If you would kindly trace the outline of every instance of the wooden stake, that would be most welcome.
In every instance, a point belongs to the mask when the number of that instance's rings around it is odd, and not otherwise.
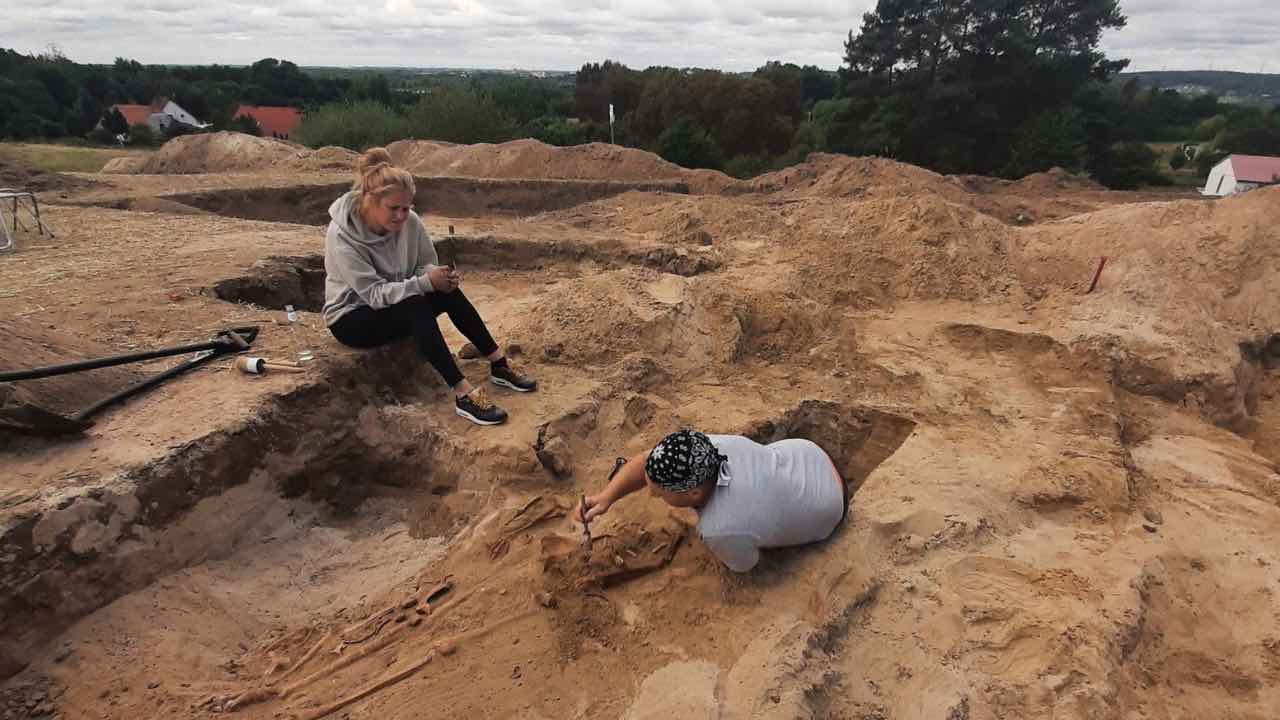
[[[1090,286],[1086,293],[1087,294],[1092,293],[1098,284],[1101,275],[1104,267],[1107,261],[1107,256],[1102,256]]]

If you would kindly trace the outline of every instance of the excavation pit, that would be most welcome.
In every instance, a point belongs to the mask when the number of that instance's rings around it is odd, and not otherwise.
[[[875,409],[825,401],[807,400],[777,418],[756,423],[744,433],[753,440],[765,444],[788,438],[800,438],[813,441],[826,451],[849,486],[851,495],[859,489],[874,469],[894,454],[914,431],[916,423],[910,419]]]
[[[457,439],[400,408],[420,403],[429,419],[436,416],[438,384],[412,357],[412,348],[398,346],[356,355],[324,368],[327,382],[305,384],[291,392],[271,397],[250,419],[218,429],[151,462],[108,477],[87,476],[84,485],[26,504],[21,512],[8,511],[0,528],[5,555],[0,581],[0,678],[19,672],[38,649],[86,615],[123,596],[143,590],[167,575],[241,552],[246,544],[275,541],[282,532],[304,538],[318,527],[327,540],[331,532],[362,534],[391,523],[424,528],[423,534],[448,534],[474,512],[474,494],[458,490],[459,479],[471,473]],[[296,517],[311,518],[299,526]]]
[[[661,247],[627,247],[618,242],[572,243],[488,235],[453,235],[433,239],[441,264],[454,264],[462,270],[534,272],[554,268],[565,274],[581,275],[583,264],[589,264],[599,269],[616,269],[629,266],[647,267],[671,274],[689,277],[717,270],[721,265],[720,257],[710,252],[690,252],[681,248]],[[318,312],[323,308],[326,274],[323,254],[298,256],[272,256],[254,263],[244,274],[219,281],[210,289],[215,296],[223,301],[253,304],[262,308],[281,310],[290,305],[299,310]]]
[[[318,312],[323,308],[325,276],[323,255],[307,255],[309,256],[269,257],[254,264],[245,275],[220,281],[213,286],[213,293],[217,298],[230,302],[248,303],[269,309],[283,310],[290,306],[303,311]]]
[[[450,217],[518,217],[565,209],[631,191],[688,194],[688,184],[673,181],[630,182],[523,179],[492,179],[445,177],[416,177],[415,210],[422,214]],[[163,199],[227,217],[273,222],[309,225],[323,225],[329,222],[328,209],[334,200],[350,189],[348,182],[331,184],[218,190],[164,195]]]

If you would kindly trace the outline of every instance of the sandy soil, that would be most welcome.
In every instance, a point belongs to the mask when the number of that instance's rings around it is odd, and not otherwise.
[[[535,395],[494,392],[513,417],[503,428],[477,428],[454,416],[438,383],[405,346],[365,354],[337,346],[315,314],[320,227],[239,219],[229,205],[194,213],[175,194],[287,185],[287,175],[110,176],[47,210],[58,240],[29,239],[0,261],[1,369],[198,340],[227,325],[261,324],[253,353],[285,360],[308,348],[318,356],[304,374],[247,378],[218,361],[104,413],[81,438],[6,437],[0,456],[1,717],[512,718],[1271,718],[1280,702],[1280,476],[1276,468],[1280,422],[1280,188],[1217,202],[1106,192],[1058,172],[1015,182],[945,177],[888,161],[817,156],[804,165],[711,192],[629,192],[535,213],[423,217],[464,271],[464,286],[499,337],[543,384]],[[566,513],[582,492],[600,487],[615,455],[634,453],[680,425],[769,439],[808,436],[824,446],[856,486],[848,521],[824,544],[767,553],[760,568],[740,577],[720,569],[699,542],[691,516],[637,496],[592,526],[597,540],[588,558]],[[173,360],[15,385],[18,400],[66,413]],[[537,164],[493,176],[590,180]],[[494,147],[448,147],[457,163],[482,164]],[[85,206],[106,200],[164,199],[149,210]],[[285,302],[305,309],[298,325],[274,324]],[[1101,256],[1108,257],[1098,288],[1085,294]],[[339,173],[294,184],[324,185]]]

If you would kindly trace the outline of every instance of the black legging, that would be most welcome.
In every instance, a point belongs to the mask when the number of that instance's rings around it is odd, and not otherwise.
[[[329,328],[339,343],[358,348],[374,348],[410,336],[414,338],[421,354],[452,388],[464,379],[440,330],[436,318],[442,312],[447,313],[455,326],[485,357],[497,350],[497,345],[476,310],[461,290],[457,289],[448,293],[433,292],[408,298],[388,308],[376,310],[363,305],[345,314]]]

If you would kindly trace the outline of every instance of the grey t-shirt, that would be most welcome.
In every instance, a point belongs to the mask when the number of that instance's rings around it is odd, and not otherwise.
[[[715,491],[699,512],[698,529],[704,542],[715,556],[736,572],[745,572],[757,565],[760,549],[806,544],[827,538],[842,519],[845,510],[843,490],[828,455],[817,445],[807,440],[787,439],[763,446],[743,436],[709,435],[710,440],[728,460],[722,467]]]

